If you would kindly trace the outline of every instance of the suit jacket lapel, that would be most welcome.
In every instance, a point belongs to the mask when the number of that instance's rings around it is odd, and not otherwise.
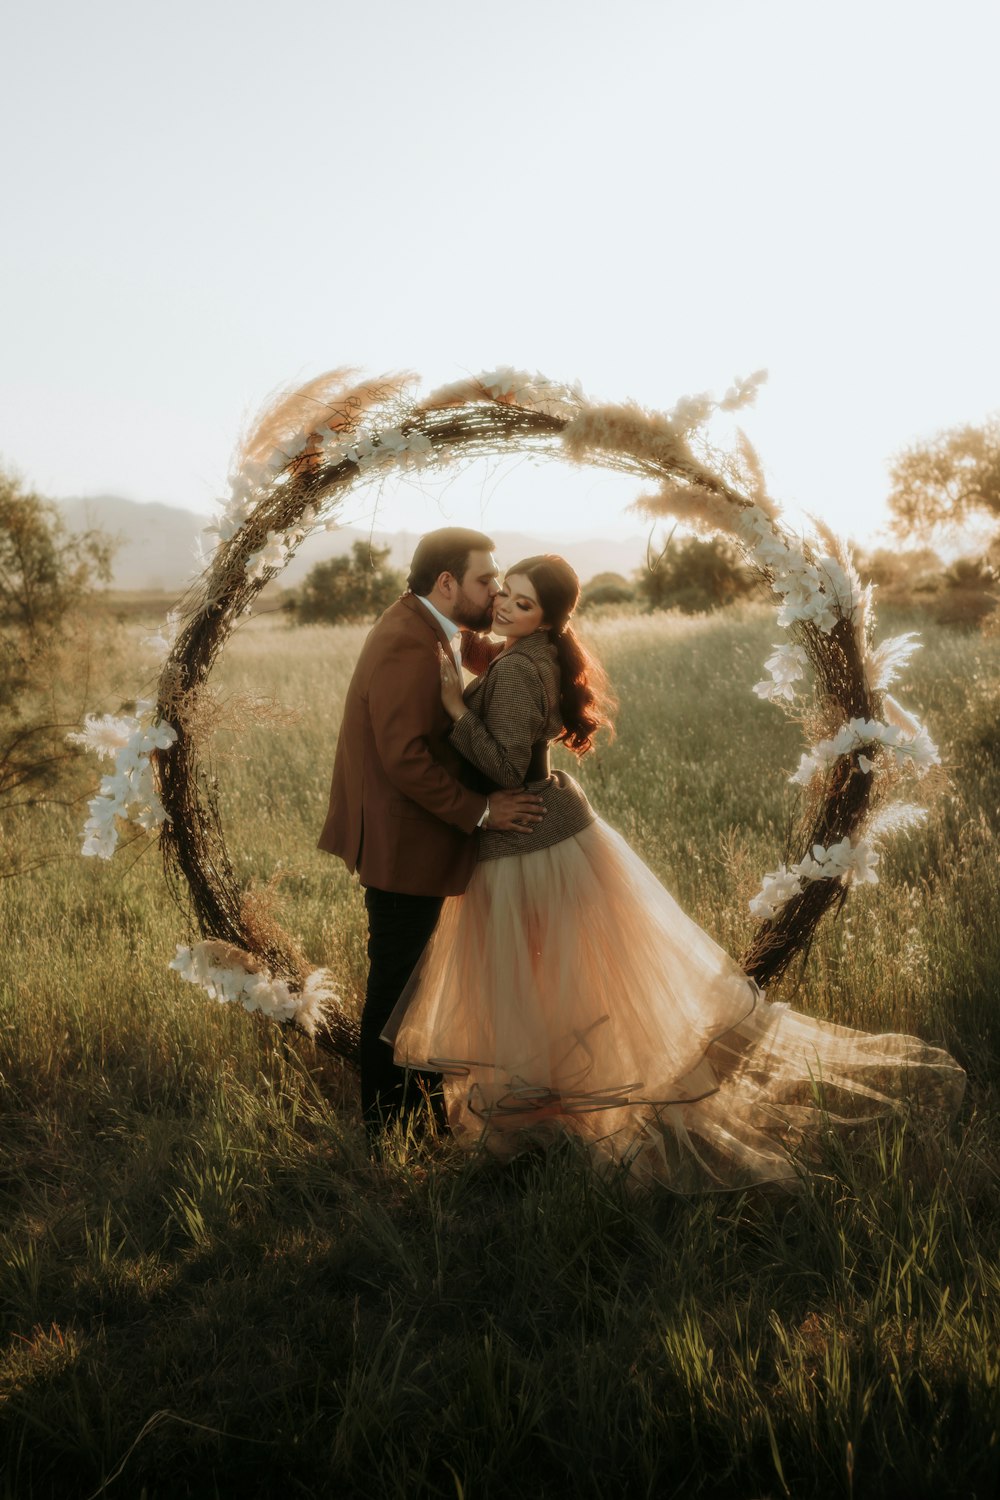
[[[437,619],[415,595],[408,593],[401,598],[400,603],[406,607],[431,630],[436,640],[440,641],[454,661],[456,655],[452,649],[451,640],[444,631]]]

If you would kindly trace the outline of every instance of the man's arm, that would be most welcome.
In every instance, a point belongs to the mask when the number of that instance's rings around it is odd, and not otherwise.
[[[376,665],[368,686],[368,705],[377,752],[388,780],[402,794],[433,815],[471,834],[477,828],[485,808],[485,797],[466,788],[432,757],[428,741],[441,717],[440,678],[435,652],[418,641],[401,640],[394,649],[392,659]]]

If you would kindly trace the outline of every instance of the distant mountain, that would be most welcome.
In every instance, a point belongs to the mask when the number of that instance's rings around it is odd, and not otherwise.
[[[73,531],[97,527],[120,539],[113,567],[113,587],[121,591],[179,591],[203,570],[206,561],[199,559],[198,548],[211,517],[161,503],[138,503],[119,496],[99,495],[59,501],[66,523]],[[493,532],[497,544],[496,553],[502,567],[537,552],[555,551],[566,557],[584,582],[600,572],[619,572],[627,575],[643,563],[646,553],[646,536],[639,535],[623,539],[560,539],[514,532]],[[356,540],[369,540],[376,546],[390,545],[392,565],[407,569],[419,532],[375,533],[347,527],[311,538],[281,574],[281,587],[297,587],[317,562],[348,553]]]
[[[141,504],[118,496],[98,495],[58,501],[68,527],[76,531],[97,527],[120,540],[113,564],[113,587],[125,591],[178,591],[203,569],[196,556],[197,540],[211,517],[160,503]]]

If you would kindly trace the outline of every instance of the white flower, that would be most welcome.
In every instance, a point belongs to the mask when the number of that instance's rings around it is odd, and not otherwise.
[[[288,558],[288,547],[283,533],[269,530],[264,547],[248,556],[246,564],[246,574],[248,578],[261,579],[269,569],[281,570]]]
[[[118,746],[114,750],[114,770],[102,777],[98,793],[88,804],[90,815],[85,824],[82,851],[85,856],[110,859],[117,844],[117,819],[131,821],[149,832],[156,831],[167,818],[156,791],[150,757],[155,750],[167,748],[176,741],[176,733],[168,723],[142,724],[142,716],[150,712],[153,704],[139,702],[134,716],[113,721],[113,730],[105,723],[98,733],[91,732],[91,725],[100,725],[102,721],[91,721],[77,740],[107,757],[112,738]]]
[[[478,377],[481,384],[496,398],[507,396],[517,397],[522,388],[531,388],[531,377],[525,372],[517,372],[511,367],[501,367],[494,371],[483,373]]]
[[[369,465],[375,452],[375,444],[371,438],[363,438],[358,440],[345,449],[344,456],[363,470]]]
[[[787,546],[782,539],[773,534],[760,537],[753,549],[753,558],[759,565],[772,571],[784,570],[789,553]]]
[[[799,894],[806,884],[819,880],[838,880],[844,883],[878,883],[878,877],[875,868],[880,858],[868,840],[863,838],[853,845],[847,836],[829,847],[814,843],[811,851],[789,869],[783,864],[763,877],[761,889],[749,904],[751,913],[761,919],[773,919],[793,896]]]
[[[105,759],[111,759],[127,744],[134,727],[134,721],[128,718],[109,715],[95,716],[89,715],[85,718],[82,731],[72,732],[66,736],[67,742],[78,744]]]
[[[826,556],[820,559],[817,566],[823,581],[823,590],[837,606],[841,617],[849,619],[853,617],[858,601],[857,592],[848,573],[841,563],[832,557]]]
[[[240,985],[237,997],[248,1011],[258,1010],[279,1020],[291,1020],[298,1005],[285,981],[272,979],[268,971],[247,974]]]
[[[813,854],[807,854],[796,864],[792,868],[802,882],[813,881],[824,878],[828,872],[824,869],[824,862],[816,859]]]
[[[850,873],[854,882],[859,884],[878,883],[878,877],[873,867],[879,862],[880,856],[865,839],[861,839],[854,849],[854,855]]]
[[[190,947],[178,944],[174,959],[169,964],[185,981],[200,985],[210,997],[221,1003],[240,1003],[248,1012],[259,1011],[279,1021],[296,1020],[311,1036],[322,1019],[326,1005],[337,998],[327,970],[317,969],[310,974],[301,992],[291,990],[286,980],[274,977],[266,968],[256,969],[251,955],[218,940],[207,940]]]
[[[878,878],[874,869],[880,858],[867,840],[861,839],[853,846],[848,836],[828,848],[815,844],[810,853],[792,869],[806,882],[821,879],[836,879],[861,883],[877,883]]]
[[[233,481],[232,494],[219,516],[204,528],[204,535],[215,535],[218,542],[226,542],[238,533],[244,524],[254,507],[249,484],[242,476]]]
[[[85,838],[80,850],[85,857],[95,857],[108,860],[113,856],[118,840],[117,829],[113,826],[109,828],[92,828],[89,821],[85,828]]]
[[[940,763],[940,756],[937,748],[924,727],[920,726],[916,735],[910,739],[897,741],[893,752],[901,765],[908,758],[919,777],[923,776],[931,767]]]
[[[788,870],[783,862],[776,871],[764,874],[761,889],[748,905],[752,915],[765,920],[774,918],[787,902],[801,891],[801,881],[795,870]]]
[[[406,462],[409,467],[421,468],[434,459],[435,455],[434,447],[429,437],[422,433],[413,430],[407,435]]]
[[[771,673],[771,681],[764,680],[754,686],[753,691],[762,698],[773,702],[780,698],[793,702],[795,697],[795,682],[803,678],[808,659],[806,651],[800,646],[778,645],[765,663],[765,669]]]
[[[426,435],[416,431],[404,432],[399,428],[389,428],[355,442],[345,450],[345,456],[357,465],[363,471],[393,463],[401,463],[407,467],[422,467],[435,456],[433,445]]]
[[[756,545],[762,538],[775,536],[775,529],[771,520],[758,505],[752,504],[742,508],[737,518],[737,529],[749,545]]]
[[[850,869],[852,858],[852,847],[849,837],[845,837],[827,849],[818,844],[813,846],[812,857],[823,869],[825,878],[839,877]]]
[[[854,718],[844,725],[832,738],[819,742],[802,756],[797,770],[789,779],[794,784],[808,786],[816,772],[829,770],[842,756],[865,747],[881,745],[891,749],[896,746],[900,731],[879,721]],[[859,766],[867,774],[874,764],[868,756],[859,756]],[[905,756],[905,750],[896,750],[897,755]],[[929,748],[936,753],[932,744]]]

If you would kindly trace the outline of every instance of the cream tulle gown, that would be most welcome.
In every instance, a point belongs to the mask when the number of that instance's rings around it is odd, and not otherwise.
[[[728,955],[689,918],[617,832],[595,817],[577,783],[559,773],[528,784],[540,791],[549,812],[530,852],[512,854],[510,837],[489,835],[465,896],[447,899],[435,934],[383,1033],[399,1064],[441,1072],[450,1127],[458,1139],[506,1156],[567,1132],[585,1142],[599,1161],[627,1164],[636,1178],[687,1191],[735,1188],[766,1181],[797,1179],[796,1155],[824,1130],[912,1107],[936,1116],[953,1112],[961,1099],[965,1074],[948,1054],[907,1035],[866,1035],[769,1003]],[[491,759],[486,737],[501,744],[509,763],[515,734],[501,660],[466,696],[473,710],[457,727],[462,753],[481,762]],[[525,772],[516,753],[505,779]],[[536,713],[520,737],[539,733]],[[496,761],[481,768],[499,780]],[[515,687],[524,696],[524,663]]]

